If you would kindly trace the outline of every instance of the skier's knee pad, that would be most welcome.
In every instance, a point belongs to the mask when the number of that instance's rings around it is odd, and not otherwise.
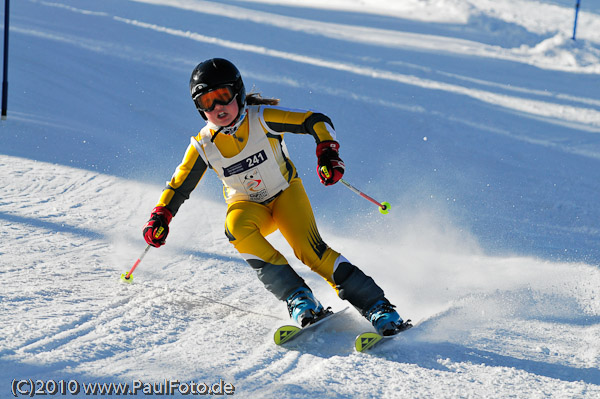
[[[362,313],[366,311],[379,300],[384,298],[384,291],[376,284],[372,278],[366,275],[358,268],[348,262],[341,262],[336,269],[333,276],[338,294],[341,299],[347,300]]]
[[[247,261],[256,272],[259,279],[271,293],[273,293],[279,300],[284,300],[295,290],[302,286],[308,288],[304,281],[294,270],[289,264],[277,265],[265,262],[258,259],[249,259]]]

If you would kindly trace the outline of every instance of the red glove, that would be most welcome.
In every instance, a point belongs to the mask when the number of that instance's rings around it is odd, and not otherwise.
[[[165,241],[169,231],[168,225],[172,219],[172,214],[166,207],[157,206],[152,210],[151,217],[144,227],[143,232],[144,238],[147,243],[157,248],[165,244]]]
[[[337,183],[343,176],[345,168],[344,162],[339,157],[339,143],[336,141],[323,141],[317,145],[316,153],[318,160],[317,172],[319,176],[321,183],[327,186]]]

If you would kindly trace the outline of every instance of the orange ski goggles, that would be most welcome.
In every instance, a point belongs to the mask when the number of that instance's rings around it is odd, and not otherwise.
[[[209,112],[215,109],[216,104],[227,105],[231,103],[235,97],[232,88],[228,86],[223,86],[198,95],[194,99],[195,102],[198,108],[205,112]]]

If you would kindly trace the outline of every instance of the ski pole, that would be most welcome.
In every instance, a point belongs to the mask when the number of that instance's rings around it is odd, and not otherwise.
[[[352,191],[360,196],[365,199],[371,202],[379,207],[379,212],[383,214],[388,214],[391,206],[389,202],[385,202],[385,201],[380,203],[368,195],[364,193],[343,179],[340,179],[340,183],[341,182]]]
[[[133,272],[141,262],[144,257],[151,247],[152,246],[148,245],[147,246],[143,252],[136,261],[132,267],[129,271],[129,272],[121,274],[121,281],[128,283],[132,283],[133,279],[132,274]]]
[[[379,207],[380,213],[384,214],[388,214],[391,206],[388,202],[384,202],[380,203],[374,199],[353,186],[349,183],[343,179],[340,179],[341,182],[352,191],[362,197],[371,202]],[[325,166],[321,166],[321,171],[328,179],[330,176],[329,169]]]

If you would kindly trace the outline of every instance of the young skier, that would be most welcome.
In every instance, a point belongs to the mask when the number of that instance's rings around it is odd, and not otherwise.
[[[326,186],[334,184],[342,177],[345,167],[338,153],[339,146],[331,120],[323,114],[304,110],[294,110],[278,107],[279,100],[262,98],[259,94],[247,94],[240,73],[232,63],[224,59],[215,58],[202,62],[193,70],[190,81],[191,96],[200,114],[207,122],[196,137],[192,137],[182,162],[178,167],[164,190],[143,231],[146,242],[155,247],[163,245],[169,231],[169,223],[197,185],[207,169],[211,168],[223,182],[225,199],[228,205],[226,214],[225,233],[231,243],[257,274],[264,286],[279,299],[286,301],[290,317],[303,327],[317,319],[326,311],[303,280],[265,237],[278,229],[293,249],[295,256],[326,280],[337,292],[340,298],[347,300],[383,335],[391,335],[410,327],[409,323],[402,320],[374,280],[325,243],[318,232],[311,206],[295,167],[288,156],[283,137],[284,133],[309,134],[316,140],[317,170],[321,182]]]

